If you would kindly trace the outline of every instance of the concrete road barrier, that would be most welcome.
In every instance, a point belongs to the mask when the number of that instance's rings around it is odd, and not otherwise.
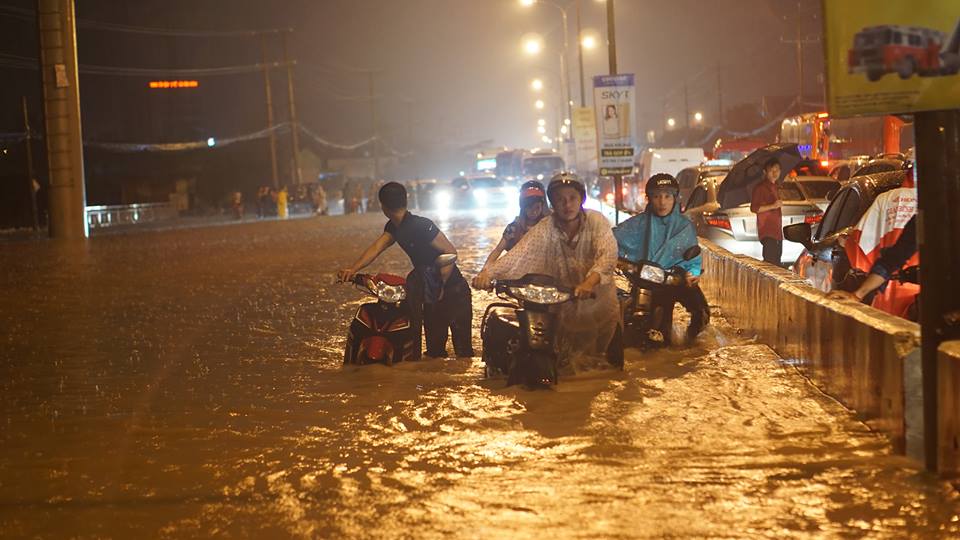
[[[939,397],[938,436],[939,440],[938,451],[938,468],[943,475],[953,478],[960,478],[960,341],[950,341],[940,345],[938,359],[938,391]]]
[[[747,257],[734,255],[701,238],[704,272],[702,286],[706,295],[733,325],[757,336],[758,340],[770,346],[784,359],[793,364],[819,388],[853,410],[874,429],[889,436],[895,449],[902,454],[907,451],[907,440],[922,441],[922,428],[915,419],[922,418],[920,411],[908,411],[906,403],[917,408],[923,400],[906,399],[908,357],[920,347],[919,325],[852,301],[830,299],[792,272]],[[960,454],[954,449],[953,460],[960,463]],[[918,384],[910,389],[911,394],[920,390]],[[960,378],[954,378],[954,382],[960,391]],[[957,426],[960,419],[954,418],[952,425]],[[960,366],[957,355],[953,365]]]

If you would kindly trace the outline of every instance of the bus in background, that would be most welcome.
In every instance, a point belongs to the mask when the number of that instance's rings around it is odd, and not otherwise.
[[[522,177],[522,162],[525,151],[522,149],[513,149],[511,150],[504,150],[496,154],[496,174],[498,178],[508,182],[514,182]]]
[[[487,150],[481,151],[476,154],[476,158],[474,166],[474,172],[478,173],[493,173],[497,167],[497,154],[502,149],[495,149],[491,150]]]
[[[546,150],[534,149],[530,153],[523,156],[521,166],[522,175],[524,181],[533,180],[544,181],[548,181],[553,174],[564,169],[564,159],[554,150]]]
[[[824,167],[828,166],[830,161],[849,159],[859,156],[875,156],[881,154],[892,154],[905,153],[913,143],[912,119],[890,115],[882,116],[847,118],[832,118],[825,112],[804,114],[786,118],[782,121],[778,143],[797,143],[802,155],[806,158],[820,161]]]

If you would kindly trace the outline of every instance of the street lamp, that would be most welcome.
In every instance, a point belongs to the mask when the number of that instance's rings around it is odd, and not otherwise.
[[[675,119],[671,117],[667,119],[667,126],[672,129],[673,128],[676,126],[676,123]]]
[[[525,7],[531,7],[536,4],[548,5],[556,9],[561,13],[563,26],[563,46],[560,55],[561,72],[564,78],[564,87],[561,93],[562,101],[565,102],[569,101],[568,97],[570,76],[569,78],[569,69],[567,63],[567,53],[569,49],[568,42],[568,18],[566,10],[559,5],[549,0],[520,0],[520,4]],[[568,104],[567,116],[571,115],[571,111]],[[578,13],[578,30],[579,28],[579,11]],[[582,70],[581,72],[581,81],[582,79]],[[527,48],[528,52],[531,48]],[[538,48],[536,52],[540,52]]]
[[[539,119],[538,120],[538,126],[545,126],[546,124],[546,123],[545,119],[541,118]]]
[[[540,99],[537,99],[535,103],[535,108],[538,109],[543,109],[545,105],[544,101]]]
[[[584,49],[591,50],[597,47],[597,40],[595,36],[588,34],[583,36],[583,37],[580,41],[581,45]]]
[[[545,126],[541,125],[537,127],[537,131],[542,135],[546,134],[546,130]]]
[[[528,34],[522,39],[523,48],[526,53],[530,55],[537,55],[543,50],[543,42],[541,36],[534,34]]]
[[[701,112],[697,112],[694,114],[694,118],[695,122],[699,123],[702,122],[703,118],[703,114]]]

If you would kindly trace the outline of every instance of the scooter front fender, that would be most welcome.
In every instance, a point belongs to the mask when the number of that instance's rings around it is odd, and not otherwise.
[[[523,349],[529,351],[543,351],[552,352],[555,346],[556,332],[556,314],[544,311],[534,311],[525,309],[517,312],[521,330]]]

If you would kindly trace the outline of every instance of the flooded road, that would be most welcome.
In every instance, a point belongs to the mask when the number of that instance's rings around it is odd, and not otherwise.
[[[425,361],[392,367],[342,368],[342,347],[347,325],[363,297],[349,286],[334,284],[334,271],[350,262],[382,230],[383,217],[369,214],[101,237],[71,248],[47,242],[0,244],[0,490],[0,536],[62,538],[354,537],[369,538],[637,538],[654,537],[785,538],[956,538],[960,533],[960,505],[946,486],[889,451],[889,444],[779,361],[767,347],[742,340],[718,319],[696,346],[645,356],[628,349],[626,372],[598,371],[563,380],[556,391],[531,392],[483,379],[480,360]],[[460,248],[461,266],[468,276],[475,274],[507,219],[456,214],[436,221]],[[409,263],[397,247],[370,268],[404,274]],[[474,293],[475,324],[491,295]]]

